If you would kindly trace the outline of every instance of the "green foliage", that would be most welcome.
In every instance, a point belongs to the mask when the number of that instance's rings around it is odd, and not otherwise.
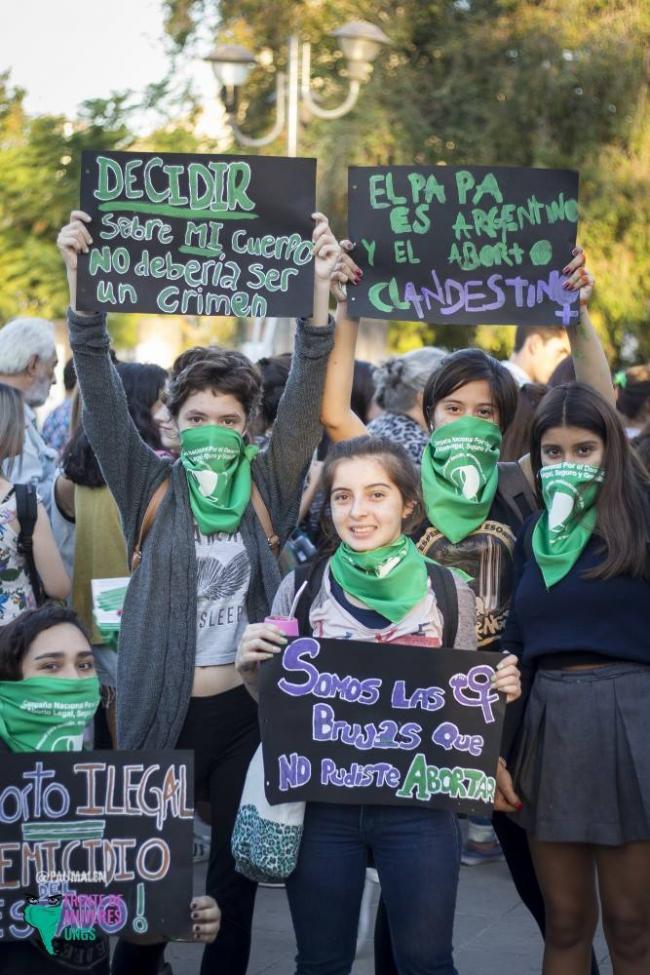
[[[275,112],[275,72],[286,68],[287,36],[293,31],[312,43],[313,94],[325,108],[340,103],[346,91],[345,61],[330,33],[347,20],[368,20],[383,28],[393,43],[380,54],[355,110],[336,122],[301,118],[300,153],[319,158],[318,206],[330,214],[336,232],[345,234],[347,166],[402,163],[552,166],[578,168],[581,173],[581,237],[597,282],[593,315],[614,359],[635,340],[639,357],[650,359],[649,303],[646,282],[650,278],[649,217],[650,125],[647,108],[650,6],[639,0],[473,0],[461,4],[443,0],[273,0],[164,0],[165,26],[177,59],[193,56],[197,38],[212,26],[220,41],[243,44],[255,52],[266,48],[273,58],[256,67],[239,98],[238,121],[243,130],[257,135],[271,128]],[[80,152],[85,148],[136,148],[184,152],[211,150],[195,131],[199,106],[190,91],[175,89],[173,63],[168,77],[151,85],[137,98],[116,92],[110,99],[87,101],[74,124],[58,117],[29,118],[23,110],[23,93],[11,88],[7,75],[0,75],[0,322],[19,312],[61,316],[66,304],[65,279],[52,241],[78,198]],[[453,348],[473,340],[501,355],[508,352],[512,329],[435,327],[416,323],[392,323],[389,339],[397,350],[433,342]],[[134,336],[133,318],[117,315],[113,326],[127,343]],[[282,137],[263,152],[282,155],[286,148]],[[159,120],[153,132],[142,123],[152,109]]]

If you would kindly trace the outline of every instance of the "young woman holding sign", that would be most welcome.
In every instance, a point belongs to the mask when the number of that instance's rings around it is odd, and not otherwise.
[[[99,685],[89,642],[79,619],[72,610],[53,604],[46,604],[40,608],[25,612],[0,630],[0,749],[16,753],[41,752],[74,752],[81,749],[84,729],[95,713],[100,701]],[[14,918],[15,925],[23,933],[23,940],[0,942],[0,971],[5,975],[62,975],[66,972],[109,975],[109,938],[96,931],[94,940],[68,940],[60,936],[58,904],[61,898],[44,896],[35,903],[26,902],[23,909],[25,924]],[[215,940],[220,913],[211,897],[196,897],[191,904],[194,940],[204,942]],[[143,963],[138,969],[138,975],[155,975],[158,969],[157,960],[154,968]],[[122,967],[116,958],[112,975],[129,975],[129,969]]]
[[[184,368],[175,374],[168,389],[167,406],[180,432],[181,454],[176,464],[159,457],[143,443],[129,417],[121,385],[109,358],[105,315],[75,312],[77,255],[92,245],[88,215],[75,210],[58,241],[68,269],[71,303],[69,326],[75,365],[84,403],[84,426],[121,513],[130,558],[140,545],[146,512],[151,525],[126,596],[118,655],[117,726],[119,748],[174,747],[194,749],[197,795],[211,799],[212,835],[207,888],[221,906],[223,919],[219,939],[205,951],[202,971],[244,975],[248,961],[256,885],[235,872],[230,847],[232,829],[248,765],[259,741],[256,709],[234,666],[235,651],[247,622],[265,618],[281,578],[273,549],[286,540],[296,524],[305,473],[322,434],[319,417],[326,362],[332,345],[333,325],[328,316],[330,278],[340,250],[323,214],[314,214],[315,287],[313,319],[299,322],[291,369],[268,448],[262,453],[247,441],[246,430],[260,400],[259,371],[240,352],[212,347],[185,353]]]
[[[527,833],[547,912],[543,975],[583,975],[587,970],[601,899],[604,929],[615,975],[645,975],[650,969],[650,733],[650,649],[647,620],[650,597],[650,484],[633,454],[615,410],[588,386],[572,384],[553,389],[540,404],[532,430],[531,461],[543,509],[520,530],[515,550],[515,589],[502,645],[517,654],[532,675],[532,685],[512,766],[516,796],[524,804],[516,819]],[[507,770],[501,769],[502,785],[511,792]]]
[[[331,510],[330,534],[337,545],[333,555],[310,568],[297,611],[301,634],[327,638],[440,647],[443,643],[464,649],[475,648],[475,605],[470,588],[447,570],[423,558],[406,534],[422,515],[417,471],[404,449],[386,440],[365,437],[336,445],[326,461],[321,482]],[[408,807],[307,803],[298,864],[286,883],[298,947],[296,975],[343,975],[350,972],[354,958],[360,905],[368,854],[371,849],[385,896],[398,970],[403,975],[453,975],[452,934],[460,856],[460,842],[456,816],[449,811]],[[247,627],[237,655],[237,666],[254,694],[259,664],[281,650],[288,640],[271,622]],[[512,700],[520,695],[519,675],[512,656],[499,662],[494,686]],[[301,578],[300,570],[285,578],[273,603],[273,615],[287,616]],[[450,618],[457,616],[456,633],[449,634]]]
[[[463,349],[448,356],[430,378],[424,392],[423,409],[432,434],[422,460],[421,480],[426,516],[412,534],[420,551],[443,565],[467,572],[476,595],[478,648],[498,651],[512,592],[512,563],[516,531],[537,506],[528,461],[507,464],[499,463],[500,440],[515,415],[518,387],[504,365],[478,349]],[[361,435],[366,429],[350,409],[349,393],[358,323],[348,318],[345,295],[338,302],[335,347],[329,361],[322,413],[323,424],[332,440],[337,441]],[[578,377],[598,389],[612,401],[614,396],[609,367],[587,311],[594,280],[586,269],[584,252],[578,247],[564,271],[567,290],[579,290],[580,322],[568,332]],[[525,833],[500,812],[492,819],[519,894],[544,932],[544,904],[532,864]],[[391,975],[395,972],[383,903],[380,903],[375,947],[377,975]],[[351,242],[343,241],[342,270],[350,264]],[[507,721],[516,723],[519,709],[512,709]],[[592,972],[598,971],[594,960]]]

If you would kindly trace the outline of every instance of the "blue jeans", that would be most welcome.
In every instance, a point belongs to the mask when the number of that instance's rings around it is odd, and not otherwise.
[[[296,975],[349,975],[354,960],[360,905],[364,884],[368,849],[372,850],[386,906],[395,958],[400,975],[457,975],[452,956],[453,925],[460,863],[461,841],[456,815],[446,811],[407,807],[347,805],[308,803],[306,812],[298,865],[286,884],[298,949]]]

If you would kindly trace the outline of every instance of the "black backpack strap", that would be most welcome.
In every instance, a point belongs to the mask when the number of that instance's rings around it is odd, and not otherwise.
[[[497,493],[521,524],[538,509],[538,504],[533,490],[519,462],[500,462],[498,466],[499,475]]]
[[[427,571],[436,600],[443,617],[443,624],[442,647],[447,648],[453,648],[455,643],[458,629],[458,596],[453,574],[450,570],[434,562],[427,560]]]
[[[36,487],[31,484],[15,484],[15,490],[17,519],[20,526],[20,531],[17,544],[18,550],[25,560],[26,569],[37,605],[41,605],[45,599],[45,595],[40,577],[35,563],[33,551],[33,535],[38,515],[38,501]]]
[[[532,517],[526,526],[523,541],[523,548],[525,559],[529,561],[533,559],[532,538],[534,530],[541,516],[541,511],[536,519]]]
[[[298,591],[306,581],[307,585],[301,595],[296,608],[295,615],[298,620],[300,636],[310,636],[312,632],[309,617],[311,607],[320,589],[329,557],[321,557],[298,566],[294,571],[295,586],[294,593]]]

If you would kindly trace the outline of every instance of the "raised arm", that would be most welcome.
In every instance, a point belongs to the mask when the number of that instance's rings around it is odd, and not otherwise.
[[[130,550],[134,542],[147,505],[153,491],[169,469],[169,462],[161,459],[142,440],[130,416],[122,383],[110,357],[110,344],[104,313],[83,314],[75,311],[77,254],[87,249],[92,240],[86,223],[91,219],[81,211],[72,211],[70,223],[61,230],[57,242],[66,264],[71,304],[68,314],[68,325],[76,372],[83,401],[83,423],[107,484],[120,510],[124,532]]]
[[[588,308],[594,287],[594,278],[586,268],[584,251],[580,247],[576,247],[572,261],[563,269],[563,273],[570,276],[564,286],[569,290],[580,290],[579,313],[579,321],[577,325],[567,329],[576,373],[576,379],[589,385],[606,398],[613,406],[617,402],[609,366],[603,347],[590,319]]]
[[[313,234],[315,271],[313,313],[310,319],[298,321],[290,373],[279,406],[268,449],[254,460],[254,477],[269,509],[275,531],[283,541],[297,524],[303,482],[314,452],[321,438],[320,412],[326,364],[333,343],[333,323],[329,315],[329,296],[330,278],[340,252],[340,246],[331,231],[326,216],[317,212],[313,217],[316,222]]]
[[[333,442],[342,441],[367,434],[367,427],[352,410],[351,405],[355,354],[358,330],[358,319],[349,319],[347,300],[337,301],[334,347],[328,362],[321,411],[321,419],[326,432]]]

